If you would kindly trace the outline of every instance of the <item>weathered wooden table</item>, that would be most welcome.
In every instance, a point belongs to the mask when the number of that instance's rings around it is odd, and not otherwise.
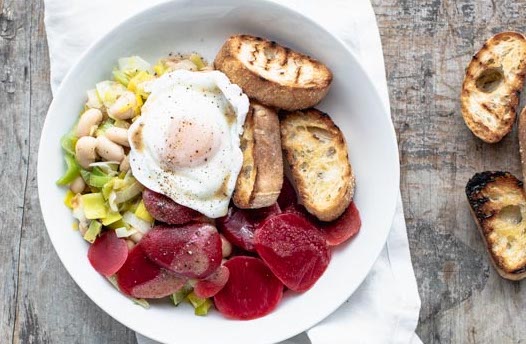
[[[526,340],[526,290],[523,283],[502,280],[491,268],[482,243],[468,212],[464,192],[465,182],[478,170],[507,170],[520,176],[516,130],[497,145],[487,145],[473,137],[460,118],[458,99],[464,69],[471,56],[489,36],[503,30],[526,31],[526,0],[373,0],[383,41],[393,117],[398,137],[401,156],[401,185],[412,255],[422,303],[418,333],[425,343],[519,343]],[[36,163],[40,132],[51,97],[49,85],[49,64],[44,25],[42,0],[0,0],[0,181],[0,343],[135,343],[134,333],[110,318],[89,300],[69,277],[52,248],[43,224],[37,196]]]

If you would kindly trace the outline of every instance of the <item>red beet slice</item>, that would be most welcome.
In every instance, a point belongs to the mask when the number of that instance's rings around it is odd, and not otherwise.
[[[212,297],[218,293],[226,284],[229,278],[229,269],[225,266],[220,266],[215,272],[210,275],[205,279],[198,281],[194,287],[194,292],[198,297],[203,298],[207,298]]]
[[[254,244],[254,233],[259,224],[271,215],[281,213],[280,206],[276,203],[269,207],[257,209],[240,209],[234,206],[230,207],[227,215],[216,220],[217,227],[230,243],[244,250],[252,252],[255,251]]]
[[[214,296],[214,302],[217,309],[224,315],[230,318],[245,320],[255,319],[268,314],[275,309],[282,297],[283,291],[283,284],[275,277],[267,266],[258,258],[242,256],[238,256],[228,260],[224,265],[230,270],[230,276],[225,286]]]
[[[95,270],[101,274],[107,277],[111,276],[117,272],[124,264],[128,256],[128,247],[125,240],[118,238],[114,230],[108,230],[95,240],[95,241],[90,247],[88,253],[88,259]]]
[[[277,277],[291,290],[299,292],[309,290],[321,276],[330,262],[331,252],[326,243],[325,239],[320,232],[302,216],[292,213],[284,213],[269,217],[257,230],[255,234],[255,246],[259,255]]]
[[[146,188],[143,192],[142,197],[146,208],[153,218],[159,221],[170,224],[184,224],[200,217],[200,213],[194,210],[174,202],[173,200],[166,196]]]
[[[117,274],[117,282],[121,291],[125,294],[137,298],[161,298],[172,294],[179,290],[186,282],[185,278],[176,275],[160,267],[148,259],[141,244],[137,244],[130,252],[127,260]]]
[[[284,210],[295,204],[297,204],[297,197],[296,192],[293,186],[289,180],[289,179],[285,177],[284,179],[282,188],[279,196],[277,202],[282,210]]]
[[[306,218],[310,223],[320,230],[322,234],[325,238],[329,246],[336,246],[345,242],[356,235],[359,231],[361,227],[361,221],[359,213],[354,202],[351,202],[349,206],[343,214],[336,220],[329,222],[320,221],[314,216],[309,213],[302,205],[296,204],[288,207],[284,212],[299,214]]]
[[[336,246],[345,242],[356,235],[359,231],[361,227],[361,221],[359,212],[354,202],[351,202],[349,206],[343,214],[337,219],[331,222],[324,222],[317,220],[315,226],[320,229],[329,246]]]
[[[214,226],[206,223],[193,223],[180,227],[164,225],[155,226],[149,233],[142,238],[141,243],[147,256],[154,262],[171,271],[190,278],[203,278],[209,275],[213,272],[220,266],[222,258],[221,240],[219,234]]]

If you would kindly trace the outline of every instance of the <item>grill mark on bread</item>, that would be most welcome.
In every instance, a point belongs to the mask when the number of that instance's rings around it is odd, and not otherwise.
[[[320,62],[308,56],[289,49],[273,41],[247,35],[233,36],[223,45],[214,62],[215,68],[225,73],[233,83],[238,84],[249,97],[256,100],[265,105],[288,110],[294,110],[308,108],[318,104],[328,91],[332,78],[330,70]],[[301,66],[300,71],[296,70]]]
[[[302,66],[299,66],[296,71],[295,80],[296,83],[298,83],[299,78],[301,74]]]
[[[461,93],[461,111],[466,124],[473,134],[488,143],[494,143],[499,141],[511,131],[516,115],[516,108],[519,96],[523,86],[526,73],[526,38],[521,34],[514,32],[504,32],[494,36],[485,42],[480,49],[473,57],[466,71]]]
[[[508,172],[498,171],[488,171],[475,174],[468,182],[465,189],[466,195],[470,206],[470,210],[484,241],[492,263],[499,274],[504,278],[518,280],[526,277],[526,257],[524,253],[526,233],[524,231],[526,227],[526,217],[524,211],[526,207],[526,195],[523,189],[523,183]]]

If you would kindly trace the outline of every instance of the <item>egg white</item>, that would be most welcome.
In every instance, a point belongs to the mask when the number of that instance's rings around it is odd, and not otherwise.
[[[248,98],[237,85],[231,83],[227,77],[219,71],[201,72],[194,72],[183,70],[176,70],[148,83],[145,88],[150,94],[141,110],[142,114],[132,125],[129,130],[130,152],[130,163],[133,174],[138,181],[146,187],[169,197],[178,203],[193,209],[211,218],[223,217],[227,212],[229,204],[243,160],[243,155],[240,148],[240,136],[243,131],[243,126],[249,106]],[[192,134],[193,145],[199,146],[199,141],[208,139],[209,132],[215,132],[218,144],[215,153],[194,167],[189,159],[188,166],[166,167],[167,163],[160,152],[167,148],[167,140],[174,122],[178,125],[182,122],[195,124]],[[187,154],[193,153],[193,147],[184,147],[176,153]],[[195,128],[202,128],[205,136]]]

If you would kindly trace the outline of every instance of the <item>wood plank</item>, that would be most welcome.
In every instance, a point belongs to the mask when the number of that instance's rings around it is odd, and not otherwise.
[[[30,24],[25,27],[31,33],[26,37],[29,47],[17,56],[18,60],[24,61],[21,57],[27,57],[31,63],[29,66],[27,84],[30,88],[31,98],[18,102],[27,106],[23,112],[16,114],[25,118],[27,129],[22,137],[29,140],[29,162],[28,181],[25,193],[21,192],[25,199],[24,216],[19,218],[17,224],[22,223],[22,235],[20,249],[18,293],[17,297],[18,303],[15,322],[13,343],[94,343],[136,343],[135,334],[102,311],[77,287],[60,262],[48,238],[41,215],[37,193],[36,170],[37,156],[40,133],[51,98],[49,83],[49,65],[43,17],[43,1],[39,0],[27,3],[24,9]]]
[[[0,195],[0,256],[0,281],[0,329],[0,338],[10,341],[13,333],[13,326],[15,321],[18,283],[18,264],[20,249],[21,224],[24,212],[24,195],[27,182],[27,176],[29,145],[28,141],[29,131],[29,108],[30,92],[28,78],[29,57],[26,53],[29,49],[29,20],[25,12],[26,5],[24,1],[5,1],[0,3],[0,82],[0,184],[2,188]]]
[[[513,29],[522,31],[526,29],[521,9],[526,9],[526,1],[373,0],[383,41],[393,118],[398,136],[401,155],[401,185],[412,255],[422,301],[420,321],[417,331],[424,343],[491,343],[518,342],[526,337],[524,308],[526,303],[524,284],[502,280],[490,266],[481,240],[470,217],[464,193],[465,184],[474,173],[486,170],[507,170],[519,176],[518,142],[515,131],[498,144],[488,145],[475,138],[466,127],[461,116],[458,99],[465,68],[471,57],[487,38],[500,31]]]

